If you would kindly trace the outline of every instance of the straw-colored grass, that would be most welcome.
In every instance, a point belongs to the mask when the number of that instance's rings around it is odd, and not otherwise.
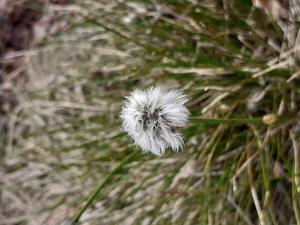
[[[29,80],[26,86],[14,89],[19,104],[10,115],[6,137],[4,164],[0,177],[1,197],[0,225],[55,225],[72,221],[84,225],[120,224],[125,225],[165,225],[170,224],[237,225],[272,224],[276,225],[299,224],[300,212],[299,175],[299,124],[300,86],[295,59],[297,49],[289,43],[278,21],[261,9],[254,8],[250,1],[239,0],[208,1],[170,0],[144,1],[76,0],[70,6],[49,8],[69,24],[64,31],[48,37],[24,54],[26,59],[25,65]],[[123,97],[135,88],[145,88],[156,84],[183,89],[190,99],[188,106],[193,118],[184,130],[185,148],[178,153],[169,151],[161,158],[142,152],[122,130],[119,115]],[[289,26],[296,26],[291,20]]]

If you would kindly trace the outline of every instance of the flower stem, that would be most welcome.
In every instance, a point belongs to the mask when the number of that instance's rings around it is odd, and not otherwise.
[[[292,121],[300,121],[300,117],[297,115],[290,114],[290,115],[281,116],[274,114],[268,114],[262,117],[244,118],[209,118],[198,116],[189,118],[191,122],[197,122],[208,125],[213,125],[224,124],[235,125],[250,124],[261,125],[276,126]]]
[[[79,221],[82,215],[93,203],[95,199],[105,185],[111,179],[115,173],[119,170],[137,154],[137,151],[134,151],[126,157],[117,165],[116,166],[107,176],[96,185],[96,187],[91,193],[83,207],[80,210],[74,217],[71,221],[72,221],[71,224],[73,225],[78,224]]]
[[[212,125],[223,124],[229,124],[233,125],[246,124],[250,123],[253,124],[264,124],[262,118],[214,118],[196,117],[192,117],[189,119],[193,122],[200,122],[204,124]]]

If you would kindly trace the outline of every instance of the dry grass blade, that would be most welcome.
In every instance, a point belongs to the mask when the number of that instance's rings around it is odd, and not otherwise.
[[[299,135],[300,87],[298,66],[299,38],[296,1],[292,1],[294,8],[283,20],[267,5],[235,0],[204,0],[200,1],[180,0],[131,1],[89,0],[58,0],[40,1],[26,0],[14,1],[0,0],[0,148],[0,223],[14,225],[57,225],[72,218],[74,223],[88,225],[108,224],[147,225],[178,224],[182,225],[209,224],[235,225],[270,224],[299,224],[299,192],[300,188]],[[143,90],[155,85],[183,90],[189,99],[187,106],[191,114],[188,126],[181,130],[185,149],[176,153],[167,148],[164,156],[156,157],[142,152],[122,130],[120,115],[123,98],[136,88]],[[44,9],[39,8],[38,2],[47,3]],[[264,1],[272,5],[274,1]],[[25,43],[27,37],[33,38]]]

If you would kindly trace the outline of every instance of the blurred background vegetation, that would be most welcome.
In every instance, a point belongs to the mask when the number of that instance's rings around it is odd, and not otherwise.
[[[106,181],[100,192],[82,216],[79,223],[85,225],[119,224],[130,225],[170,224],[181,225],[209,224],[214,225],[272,224],[277,225],[300,224],[300,149],[299,145],[300,129],[298,116],[300,99],[298,32],[300,17],[297,0],[284,1],[218,0],[41,0],[0,0],[0,225],[48,225],[67,224],[83,206],[98,182]],[[157,84],[169,87],[183,89],[190,99],[188,107],[194,117],[224,119],[213,122],[207,119],[192,122],[183,130],[185,142],[184,150],[177,153],[169,151],[161,158],[142,152],[122,130],[119,115],[123,97],[135,88],[145,88]],[[247,122],[247,118],[260,118],[264,123],[252,124]]]

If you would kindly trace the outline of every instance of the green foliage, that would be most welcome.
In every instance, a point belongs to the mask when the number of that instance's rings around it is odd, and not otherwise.
[[[52,190],[51,185],[55,184],[65,191],[49,194],[48,198],[57,200],[43,202],[43,207],[49,207],[51,218],[60,211],[66,212],[64,218],[74,218],[77,223],[82,212],[87,208],[80,220],[84,224],[235,224],[296,224],[300,205],[294,175],[293,141],[290,137],[291,132],[297,137],[294,141],[299,140],[298,107],[300,99],[297,79],[287,83],[295,68],[273,68],[270,62],[279,55],[269,41],[283,41],[282,35],[264,13],[253,9],[250,1],[185,1],[107,1],[86,0],[73,2],[81,10],[74,15],[62,14],[70,24],[69,29],[39,44],[38,54],[29,57],[28,70],[30,74],[37,74],[41,84],[48,75],[53,80],[45,86],[41,85],[18,93],[23,105],[15,120],[16,140],[11,145],[20,162],[45,164],[48,169],[41,172],[41,177],[36,177],[36,185],[45,186],[48,191]],[[182,88],[190,98],[188,106],[193,117],[189,126],[184,130],[185,148],[179,153],[169,151],[166,155],[160,158],[144,153],[132,144],[132,140],[120,129],[121,123],[119,115],[123,97],[135,88],[145,88],[156,84]],[[266,114],[281,114],[277,122],[269,126],[262,120]],[[32,191],[39,189],[26,180],[24,184]],[[252,76],[266,69],[271,69],[258,77]],[[99,181],[98,189],[89,195]],[[87,201],[87,207],[80,211]],[[24,169],[29,165],[20,165]],[[257,197],[259,208],[255,203]]]

